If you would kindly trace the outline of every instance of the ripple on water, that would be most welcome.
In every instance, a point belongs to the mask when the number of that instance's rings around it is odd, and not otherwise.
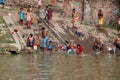
[[[7,56],[1,55],[0,58],[1,58],[0,63],[0,70],[1,68],[0,75],[0,80],[119,80],[120,78],[119,73],[120,75],[120,58],[119,56],[105,55],[95,55],[89,54],[86,56],[78,56],[71,54],[73,55],[69,56],[62,54],[54,54],[50,56],[49,55],[33,54],[29,55],[25,55],[19,54],[21,55],[11,56],[13,55]]]

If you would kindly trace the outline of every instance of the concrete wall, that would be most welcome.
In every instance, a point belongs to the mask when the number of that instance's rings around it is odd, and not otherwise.
[[[104,21],[107,23],[110,23],[112,19],[113,21],[116,17],[117,16],[113,15],[112,11],[118,8],[117,7],[114,3],[113,5],[113,1],[115,0],[92,0],[91,5],[91,9],[92,11],[91,12],[92,20],[96,22],[98,10],[101,9],[103,10],[104,17]]]
[[[82,4],[81,0],[74,0],[76,1],[72,0],[74,1],[66,0],[65,0],[63,4],[62,11],[63,9],[63,13],[64,12],[69,16],[71,16],[72,12],[72,9],[75,8],[77,12],[79,12],[81,15]]]
[[[97,18],[98,10],[101,9],[103,10],[105,24],[106,22],[107,24],[111,23],[111,20],[115,21],[114,20],[116,19],[116,15],[113,15],[113,11],[116,9],[117,9],[116,3],[115,5],[114,3],[116,2],[113,3],[114,0],[84,0],[84,20],[86,22],[88,22],[88,19],[90,23],[97,23]],[[82,4],[83,6],[82,2],[83,0],[71,0],[73,1],[69,0],[64,0],[62,9],[64,13],[65,12],[67,15],[71,16],[72,12],[72,10],[74,7],[77,11],[78,12],[81,14],[82,14]]]

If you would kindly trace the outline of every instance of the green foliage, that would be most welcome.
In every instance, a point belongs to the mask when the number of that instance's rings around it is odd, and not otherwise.
[[[5,24],[5,26],[3,26],[0,28],[0,36],[1,34],[0,39],[0,43],[15,43],[15,42],[11,34],[11,33],[7,27],[7,26],[3,18],[2,17],[1,15],[0,18],[0,24]],[[5,33],[1,33],[3,31],[5,31]]]

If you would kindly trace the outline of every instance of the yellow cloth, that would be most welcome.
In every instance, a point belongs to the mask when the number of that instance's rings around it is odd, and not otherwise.
[[[102,18],[98,20],[98,23],[101,25],[103,25],[103,18]]]

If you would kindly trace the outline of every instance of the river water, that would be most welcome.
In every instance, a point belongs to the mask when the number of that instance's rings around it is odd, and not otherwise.
[[[86,56],[76,56],[75,54],[71,55],[63,54],[26,54],[20,54],[18,55],[0,55],[0,80],[120,80],[120,58],[119,56],[109,55],[108,54],[104,55],[97,55],[89,54]]]

